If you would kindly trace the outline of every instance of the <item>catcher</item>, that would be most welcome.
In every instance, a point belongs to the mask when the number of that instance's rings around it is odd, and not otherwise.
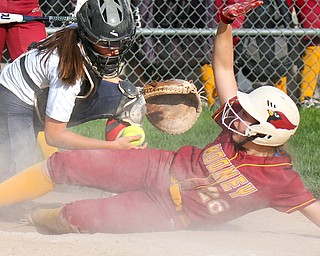
[[[120,138],[115,141],[98,140],[77,134],[66,128],[94,119],[114,117],[118,120],[139,124],[142,120],[145,106],[142,95],[128,82],[119,81],[118,77],[123,66],[124,55],[131,47],[136,30],[135,19],[128,0],[110,1],[87,0],[77,13],[77,26],[73,25],[68,26],[56,32],[44,40],[30,46],[30,50],[3,68],[0,75],[0,180],[10,177],[28,166],[37,162],[37,149],[36,136],[39,130],[44,130],[46,139],[49,145],[60,148],[69,149],[120,148],[133,148],[131,141],[140,137]],[[118,115],[121,111],[125,116]],[[135,110],[140,107],[139,111]]]
[[[221,108],[212,116],[222,129],[220,135],[211,143],[202,149],[191,146],[184,146],[176,152],[154,149],[111,149],[67,151],[55,154],[46,161],[31,167],[0,184],[0,207],[33,199],[54,190],[55,184],[68,184],[94,187],[118,194],[107,198],[77,201],[54,209],[37,208],[28,213],[31,224],[47,228],[54,233],[83,232],[99,232],[118,233],[205,229],[209,226],[220,224],[257,210],[270,207],[281,212],[288,213],[299,211],[320,227],[320,204],[303,184],[299,176],[292,168],[290,157],[280,148],[295,132],[299,123],[299,112],[293,101],[279,89],[269,86],[263,86],[248,94],[237,91],[237,86],[233,71],[233,51],[231,22],[237,17],[262,4],[262,1],[252,1],[244,3],[232,5],[223,9],[220,15],[222,19],[215,38],[213,57],[213,64]]]

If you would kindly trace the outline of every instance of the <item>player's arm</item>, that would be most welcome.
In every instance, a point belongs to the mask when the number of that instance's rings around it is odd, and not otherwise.
[[[220,21],[215,39],[213,50],[213,67],[216,85],[220,104],[224,104],[228,99],[233,97],[236,95],[238,88],[234,72],[234,53],[233,44],[232,29],[231,25],[236,18],[243,16],[250,11],[255,8],[263,4],[263,1],[250,0],[246,2],[233,4],[226,7],[219,13],[220,17]]]
[[[306,217],[320,228],[320,205],[319,201],[317,202],[312,204],[300,210],[301,213]]]
[[[228,99],[233,97],[236,95],[238,88],[234,73],[233,52],[232,27],[220,21],[214,43],[213,52],[213,67],[216,86],[220,104],[223,105]]]

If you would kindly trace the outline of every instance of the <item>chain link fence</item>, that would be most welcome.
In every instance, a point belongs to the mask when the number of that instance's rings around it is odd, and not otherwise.
[[[140,14],[140,24],[134,45],[126,57],[127,62],[123,75],[138,86],[142,86],[147,82],[172,78],[179,78],[187,80],[193,80],[199,89],[204,87],[207,94],[214,99],[216,97],[214,87],[214,80],[211,67],[212,45],[216,30],[218,9],[223,1],[195,0],[164,1],[160,0],[146,0],[142,1],[132,0],[132,7],[138,9]],[[242,71],[238,61],[235,62],[235,68],[240,89],[244,91],[249,91],[259,83],[276,85],[285,90],[297,103],[301,92],[302,70],[304,66],[300,64],[302,59],[301,52],[296,52],[296,58],[292,67],[287,70],[285,83],[282,78],[275,81],[270,79],[259,81],[259,77],[253,73],[254,67],[246,72]],[[295,22],[295,28],[284,27],[277,29],[266,26],[260,28],[241,25],[238,29],[234,29],[234,35],[238,43],[247,38],[255,39],[260,38],[296,37],[300,39],[308,37],[310,42],[320,37],[319,29],[303,28],[301,24],[306,23],[305,19],[298,21],[298,17],[302,17],[300,9],[296,9],[296,14],[292,16]],[[66,16],[71,15],[75,7],[71,0],[40,0],[41,8],[44,15],[59,16]],[[60,22],[45,23],[49,34],[68,24]],[[236,55],[243,55],[235,43]],[[4,53],[5,62],[10,62],[8,54]],[[263,25],[275,18],[270,16],[270,20],[262,20]],[[283,51],[283,46],[279,44],[276,51]],[[258,54],[252,47],[252,55]],[[312,7],[307,12],[313,13]],[[314,75],[318,75],[315,68]],[[306,6],[308,1],[304,1]],[[308,45],[303,45],[304,49]]]

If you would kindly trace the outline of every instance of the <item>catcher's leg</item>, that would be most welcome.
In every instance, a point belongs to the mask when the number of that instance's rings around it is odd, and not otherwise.
[[[48,159],[52,154],[58,151],[59,150],[55,147],[49,146],[46,141],[44,132],[42,131],[41,130],[38,134],[37,139],[38,145],[41,151],[44,158],[44,159]]]
[[[108,119],[107,123],[106,121],[105,136],[105,140],[109,141],[113,141],[117,138],[120,133],[121,135],[122,130],[128,126],[130,124],[126,124],[118,120],[114,119]]]
[[[303,56],[304,66],[303,70],[301,72],[302,77],[300,101],[304,101],[306,97],[312,98],[314,94],[316,87],[320,71],[320,46],[310,46],[306,48],[305,55]]]
[[[0,185],[0,207],[9,205],[34,199],[46,194],[54,189],[54,185],[50,178],[46,175],[46,166],[45,162],[43,162],[28,168],[3,182]]]
[[[3,27],[0,27],[0,59],[2,59],[2,56],[4,49],[6,37],[6,29],[3,25]]]
[[[172,222],[163,212],[163,207],[159,207],[157,202],[161,201],[173,208],[171,212],[177,213],[170,198],[168,196],[169,203],[164,200],[165,196],[161,196],[159,200],[153,200],[148,196],[154,192],[155,183],[159,189],[163,183],[169,183],[169,173],[163,170],[169,170],[168,163],[172,162],[173,152],[169,151],[147,149],[145,150],[86,150],[70,151],[54,154],[48,161],[48,167],[51,178],[57,183],[84,185],[107,190],[111,192],[120,193],[124,191],[130,191],[109,198],[78,201],[67,205],[63,209],[61,214],[71,225],[81,232],[112,232],[116,233],[123,232],[158,231],[171,229]],[[144,190],[149,186],[153,188],[152,192],[146,194],[140,191]],[[40,221],[34,220],[38,225],[43,225],[50,229]],[[66,231],[58,231],[51,228],[52,231],[61,233]],[[51,221],[55,226],[56,220]],[[183,225],[178,222],[177,227]],[[42,211],[45,215],[48,211]]]
[[[212,65],[204,64],[206,65],[201,66],[200,69],[201,77],[201,81],[203,82],[207,100],[207,104],[209,108],[210,107],[214,105],[215,101],[215,97],[217,97],[217,94],[215,86],[214,76],[212,68]]]

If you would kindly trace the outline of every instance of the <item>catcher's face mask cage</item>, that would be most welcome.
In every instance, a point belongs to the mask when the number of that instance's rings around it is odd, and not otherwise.
[[[77,14],[77,18],[80,40],[83,46],[83,50],[82,53],[86,60],[101,77],[105,76],[114,77],[119,75],[123,66],[123,56],[131,47],[136,30],[136,23],[131,9],[130,4],[127,0],[89,0],[81,6],[81,8]],[[111,54],[101,54],[101,52],[105,52],[105,49],[110,49]]]
[[[237,105],[229,100],[226,104],[223,111],[222,123],[230,130],[243,136],[250,137],[254,137],[252,142],[259,145],[270,146],[281,146],[294,134],[299,124],[300,118],[298,109],[292,99],[286,94],[280,90],[272,86],[263,86],[248,94],[240,92],[237,93],[238,100],[242,108],[252,117],[258,121],[250,125],[243,121],[238,114],[239,112],[239,107],[233,107]],[[233,123],[238,120],[246,126],[246,130],[243,132],[237,131],[233,125]]]

